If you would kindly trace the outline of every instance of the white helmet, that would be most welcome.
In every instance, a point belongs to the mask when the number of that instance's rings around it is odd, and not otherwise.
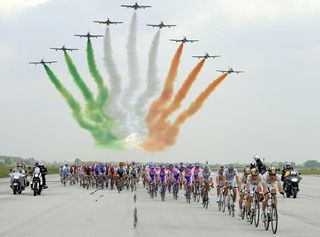
[[[34,173],[36,174],[40,174],[40,168],[39,167],[35,167]]]
[[[256,154],[255,154],[253,158],[254,158],[255,162],[256,161],[260,159],[260,156]]]

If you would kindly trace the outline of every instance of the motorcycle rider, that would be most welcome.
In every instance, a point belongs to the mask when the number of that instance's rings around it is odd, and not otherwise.
[[[266,171],[266,167],[261,160],[259,155],[254,155],[255,165],[255,166],[259,171],[259,173],[263,175]]]
[[[43,184],[43,180],[41,170],[39,166],[38,162],[36,162],[37,166],[34,167],[31,180],[31,189],[33,189],[33,186],[32,186],[35,174],[39,174],[40,182],[40,186],[43,186],[44,182]]]
[[[11,173],[18,172],[20,175],[19,182],[20,186],[24,191],[25,187],[29,186],[29,183],[26,178],[27,176],[24,169],[23,168],[23,163],[20,161],[19,160],[16,164],[16,169],[15,167],[12,171],[11,169]],[[13,178],[12,176],[10,183],[10,187],[12,187],[12,184]]]
[[[39,161],[41,162],[39,162],[37,167],[40,169],[42,180],[43,188],[45,189],[49,187],[46,185],[46,179],[45,175],[47,174],[47,169],[44,165],[43,162]]]
[[[281,180],[283,183],[283,190],[285,187],[286,181],[286,177],[290,175],[290,173],[293,169],[292,165],[288,162],[286,162],[286,163],[282,170]]]

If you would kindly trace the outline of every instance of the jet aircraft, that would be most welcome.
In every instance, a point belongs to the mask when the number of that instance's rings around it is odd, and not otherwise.
[[[179,40],[180,39],[170,39],[170,41],[172,41],[184,43],[188,42],[193,43],[193,42],[197,42],[200,40],[191,40],[187,39],[184,35],[183,39]]]
[[[157,27],[161,29],[162,28],[166,27],[171,28],[169,27],[174,27],[177,25],[164,24],[162,20],[160,24],[147,24],[147,26],[150,26],[154,28],[155,27]]]
[[[81,34],[77,35],[73,35],[81,38],[83,38],[84,37],[88,39],[93,38],[103,37],[103,35],[91,35],[89,31],[88,33],[84,35],[79,35]]]
[[[121,5],[121,7],[132,8],[135,10],[149,8],[151,8],[151,6],[141,5],[140,6],[137,2],[133,5]]]
[[[36,65],[40,64],[44,65],[48,64],[57,63],[57,61],[44,61],[42,58],[41,61],[37,62],[29,62],[29,64],[33,64]]]
[[[70,51],[79,50],[75,48],[67,48],[64,46],[60,47],[62,48],[49,48],[57,51],[60,50],[66,52],[66,51]]]
[[[94,23],[104,24],[108,25],[115,24],[113,25],[121,24],[124,22],[114,21],[110,21],[109,17],[106,21],[94,21]]]
[[[205,55],[201,56],[191,56],[195,58],[200,58],[198,59],[202,58],[204,59],[213,58],[222,57],[219,55],[209,55],[207,52]]]
[[[226,73],[227,72],[229,74],[234,73],[239,74],[240,73],[244,73],[244,71],[236,71],[232,69],[234,68],[228,68],[228,70],[215,70],[219,72]]]

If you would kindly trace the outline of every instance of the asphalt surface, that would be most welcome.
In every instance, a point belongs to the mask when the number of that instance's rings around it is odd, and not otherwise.
[[[128,191],[124,191],[119,194],[115,191],[91,189],[87,190],[77,186],[63,186],[58,180],[58,175],[52,175],[48,177],[48,188],[39,196],[34,197],[30,188],[19,195],[13,195],[9,185],[9,179],[0,179],[0,236],[69,236],[121,236],[170,237],[189,236],[206,237],[215,235],[228,237],[229,236],[272,236],[272,231],[265,231],[261,223],[257,228],[242,220],[237,217],[233,218],[227,214],[218,211],[215,201],[215,192],[211,193],[212,198],[207,211],[198,203],[187,204],[181,192],[178,201],[173,200],[172,195],[167,195],[165,202],[160,201],[159,196],[151,200],[143,187],[139,186],[136,192],[137,202],[132,201],[134,194]],[[277,236],[303,237],[318,236],[320,232],[319,203],[320,199],[320,176],[310,176],[303,176],[297,199],[285,199],[279,196],[278,203],[279,223]],[[133,211],[136,206],[139,220],[135,229],[133,226]]]

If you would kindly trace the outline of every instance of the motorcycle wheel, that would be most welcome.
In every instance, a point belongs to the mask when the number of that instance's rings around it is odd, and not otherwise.
[[[13,190],[13,194],[16,195],[17,193],[17,192],[14,188]]]
[[[297,195],[297,190],[295,188],[293,191],[293,198],[296,199]]]

